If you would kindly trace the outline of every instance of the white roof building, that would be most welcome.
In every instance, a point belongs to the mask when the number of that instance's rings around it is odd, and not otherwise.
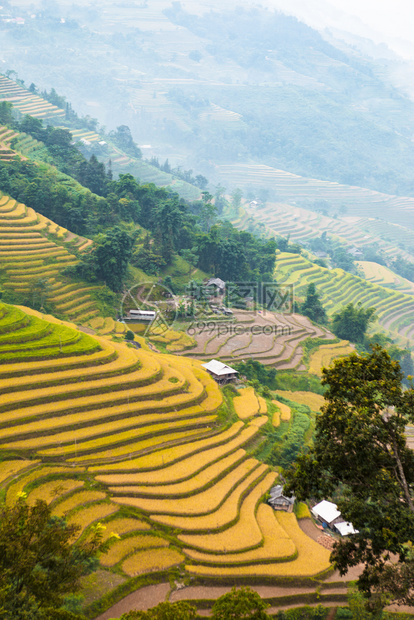
[[[356,531],[351,523],[344,522],[340,522],[335,524],[335,527],[340,534],[342,536],[346,536],[358,533],[358,529]]]
[[[337,505],[326,500],[325,499],[311,509],[314,516],[324,523],[326,523],[328,526],[337,530],[341,536],[346,536],[358,533],[358,529],[356,531],[351,523],[341,520],[341,512],[338,510]]]
[[[341,514],[336,505],[326,500],[323,500],[318,504],[311,509],[315,517],[325,522],[329,525],[333,523]]]
[[[213,376],[214,379],[220,383],[224,383],[230,380],[235,378],[238,373],[238,371],[223,363],[217,360],[212,359],[207,363],[201,365]]]

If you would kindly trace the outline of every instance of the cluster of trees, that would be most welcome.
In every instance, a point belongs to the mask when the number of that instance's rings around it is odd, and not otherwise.
[[[207,192],[202,192],[202,199],[188,203],[176,194],[150,184],[142,185],[130,174],[121,174],[118,180],[113,180],[111,172],[93,156],[87,161],[72,143],[70,131],[50,127],[44,128],[40,120],[25,116],[20,128],[44,143],[52,162],[62,171],[77,180],[80,184],[72,183],[53,167],[17,160],[7,163],[0,163],[0,185],[3,191],[66,228],[78,234],[94,237],[100,232],[104,235],[97,238],[97,248],[84,260],[78,271],[85,277],[97,277],[106,281],[113,290],[120,290],[128,261],[151,273],[156,273],[171,262],[175,253],[181,253],[191,264],[226,280],[271,281],[275,263],[275,240],[262,240],[247,232],[239,232],[229,223],[217,222],[217,209],[212,202],[213,196]],[[142,243],[133,248],[138,236],[117,230],[110,234],[110,228],[124,226],[125,222],[140,226],[148,231]],[[102,267],[102,256],[108,255],[116,245],[112,258],[104,262],[107,267]],[[121,266],[111,272],[110,265],[116,262]],[[119,132],[127,139],[127,132]]]
[[[345,271],[352,273],[356,273],[356,268],[353,256],[350,254],[345,246],[329,237],[325,231],[317,238],[308,240],[307,245],[312,251],[317,252],[317,251],[324,252],[329,255],[331,263],[334,267],[343,269]]]
[[[134,141],[129,127],[125,125],[120,125],[115,131],[111,131],[109,134],[110,139],[126,153],[131,156],[138,159],[142,158],[142,153],[140,148],[136,145]]]
[[[122,284],[126,275],[129,262],[132,257],[132,252],[135,236],[134,232],[130,233],[116,226],[99,235],[95,239],[95,243],[92,250],[82,258],[76,266],[67,268],[66,273],[73,273],[82,277],[88,280],[99,280],[104,282],[113,291],[118,292],[122,290]]]
[[[310,283],[307,289],[307,293],[305,301],[299,305],[298,311],[302,314],[308,317],[313,321],[323,324],[327,323],[327,317],[326,312],[320,300],[319,296],[316,291],[316,287],[314,283]]]
[[[151,157],[150,164],[169,174],[181,179],[186,182],[194,185],[204,191],[208,185],[208,179],[204,176],[200,174],[193,176],[193,170],[184,170],[179,166],[172,168],[167,158],[164,163],[160,164],[158,157]]]
[[[338,312],[333,315],[332,322],[332,330],[337,337],[344,340],[348,340],[354,343],[364,343],[366,332],[370,322],[374,320],[375,308],[363,308],[361,302],[355,304],[349,303]]]
[[[414,263],[407,260],[400,258],[398,258],[393,261],[391,265],[391,269],[401,276],[413,282],[414,282]]]
[[[81,527],[67,524],[63,518],[52,516],[50,507],[43,501],[39,501],[33,506],[29,506],[20,498],[12,508],[3,504],[0,508],[0,618],[18,620],[80,620],[84,617],[73,611],[76,600],[73,595],[81,589],[81,577],[95,570],[99,566],[98,553],[104,550],[99,528],[96,528],[90,536],[74,543]]]
[[[269,605],[261,598],[259,594],[250,588],[246,587],[242,587],[239,589],[233,588],[231,591],[223,595],[216,600],[213,606],[211,616],[213,620],[267,620],[269,617],[265,611]],[[200,617],[197,613],[197,609],[192,605],[184,601],[172,603],[164,602],[145,612],[141,611],[131,611],[122,615],[120,620],[194,620]]]
[[[288,481],[285,491],[296,495],[299,500],[314,498],[333,498],[346,521],[352,522],[357,533],[336,543],[331,558],[343,575],[352,567],[363,563],[364,569],[358,580],[359,587],[368,597],[372,608],[381,608],[391,599],[403,604],[414,605],[414,556],[412,544],[414,537],[414,453],[406,446],[405,425],[414,422],[414,388],[402,389],[403,375],[398,362],[392,360],[386,351],[377,346],[367,355],[354,354],[336,361],[331,368],[323,370],[322,382],[327,388],[325,394],[326,404],[317,418],[313,448],[298,458],[296,463],[286,474]]]
[[[264,365],[256,360],[250,358],[245,362],[241,362],[235,365],[235,368],[241,376],[245,376],[250,381],[259,386],[264,386],[272,390],[277,389],[278,385],[277,386],[276,375],[277,373],[276,368]]]

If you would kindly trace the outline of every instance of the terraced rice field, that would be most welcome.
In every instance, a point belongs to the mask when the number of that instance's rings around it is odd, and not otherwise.
[[[0,75],[0,101],[10,101],[16,109],[23,115],[29,114],[31,116],[42,119],[53,119],[65,116],[65,111],[51,104],[39,96],[32,93],[26,89],[20,86],[5,76]]]
[[[72,284],[61,276],[61,272],[64,268],[77,262],[77,258],[69,251],[72,246],[73,236],[67,231],[33,210],[2,194],[0,198],[0,264],[7,278],[3,283],[4,289],[12,291],[23,299],[27,298],[36,299],[41,303],[52,306],[54,311],[78,322],[83,322],[97,314],[96,304],[91,296],[94,287],[77,283]],[[83,238],[77,238],[75,243],[80,251],[92,242]],[[65,245],[65,240],[69,240],[69,246]]]
[[[232,123],[233,124],[242,122],[242,115],[233,111],[225,109],[213,103],[210,103],[210,110],[202,112],[199,116],[200,120],[210,122]]]
[[[114,175],[129,173],[140,179],[144,183],[154,183],[160,186],[170,186],[183,197],[192,200],[198,199],[200,195],[200,190],[194,186],[172,176],[147,163],[141,159],[130,157],[112,143],[107,142],[107,154],[102,159],[106,165],[111,160]],[[9,101],[23,115],[29,115],[58,125],[65,116],[65,111],[51,104],[41,97],[32,93],[27,89],[18,85],[12,80],[0,74],[0,101]],[[75,140],[84,140],[90,143],[107,141],[97,133],[81,129],[73,129],[69,128]],[[18,151],[30,157],[38,148],[38,144],[30,136],[23,135],[19,140],[17,146]],[[2,144],[0,139],[0,160],[9,161],[17,154],[6,144]],[[151,90],[150,101],[153,108],[154,104]],[[231,112],[226,115],[232,120]]]
[[[304,391],[288,391],[278,390],[277,394],[291,401],[309,406],[311,410],[316,412],[319,411],[322,406],[325,402],[324,398],[322,395]]]
[[[258,399],[256,395],[253,387],[248,387],[239,391],[239,396],[236,396],[233,400],[234,407],[237,414],[240,419],[244,420],[249,418],[259,413],[260,405]]]
[[[166,571],[177,565],[193,574],[211,574],[212,568],[232,574],[282,575],[281,566],[292,574],[311,576],[329,568],[328,552],[299,533],[290,516],[287,525],[262,501],[278,475],[248,454],[247,449],[268,419],[266,403],[258,400],[254,393],[248,392],[249,402],[255,399],[254,414],[224,427],[218,423],[217,410],[223,403],[220,390],[198,361],[181,357],[158,354],[76,331],[72,325],[56,320],[46,320],[36,311],[0,304],[0,455],[7,455],[0,464],[0,485],[5,486],[6,500],[9,505],[21,496],[31,503],[39,499],[48,500],[54,513],[79,527],[79,536],[100,523],[109,546],[101,565],[128,578],[140,574]],[[26,338],[31,340],[34,348],[25,346]]]
[[[328,345],[321,345],[316,352],[311,355],[309,363],[309,372],[322,377],[322,368],[330,366],[332,361],[337,358],[346,356],[355,351],[354,346],[347,341],[340,341],[340,343]]]
[[[277,400],[273,400],[272,403],[276,405],[279,410],[280,414],[280,418],[279,419],[283,422],[289,421],[291,418],[291,408],[287,405]]]
[[[358,261],[357,264],[362,271],[366,280],[370,282],[378,284],[387,288],[390,288],[409,295],[414,295],[414,283],[396,274],[385,266],[373,262],[365,261]]]
[[[363,280],[340,269],[328,269],[314,264],[302,256],[288,253],[279,253],[277,257],[276,273],[277,281],[283,285],[294,285],[296,296],[304,298],[308,284],[314,282],[322,303],[330,315],[339,310],[346,304],[361,302],[363,307],[375,307],[378,326],[401,343],[414,345],[414,300],[412,295],[390,289],[375,283]],[[349,348],[345,348],[340,354],[346,354]]]
[[[272,365],[281,370],[286,369],[306,370],[302,360],[303,353],[302,342],[308,338],[320,338],[333,339],[332,334],[324,328],[313,325],[311,321],[305,317],[295,314],[285,314],[269,312],[235,311],[234,316],[236,323],[228,322],[212,321],[206,324],[202,323],[199,328],[196,322],[190,332],[192,337],[198,345],[184,353],[189,356],[208,359],[218,358],[231,364],[252,357],[264,364]]]
[[[302,177],[288,172],[263,165],[247,164],[236,164],[232,165],[219,165],[216,169],[224,184],[243,188],[247,186],[261,188],[269,187],[278,194],[280,202],[298,204],[324,200],[334,207],[340,208],[345,206],[347,215],[352,216],[371,218],[379,218],[412,229],[414,228],[414,198],[389,195],[363,188],[338,184],[338,183]]]
[[[349,247],[356,247],[360,248],[373,245],[392,259],[398,256],[408,260],[413,260],[414,240],[414,231],[407,227],[407,222],[404,226],[396,225],[370,217],[361,217],[360,214],[349,216],[340,211],[340,217],[331,217],[327,215],[291,204],[279,203],[266,203],[266,205],[253,206],[246,203],[241,209],[239,217],[232,221],[236,227],[254,229],[261,234],[288,236],[292,240],[305,244],[311,239],[319,237],[325,232]],[[341,205],[338,209],[344,209],[346,205]]]

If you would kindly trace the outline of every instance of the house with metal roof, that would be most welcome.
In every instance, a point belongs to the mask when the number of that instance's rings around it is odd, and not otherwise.
[[[311,511],[315,518],[316,518],[323,524],[327,526],[332,527],[336,521],[342,521],[340,512],[335,504],[326,500],[323,500],[312,508]]]
[[[292,512],[295,500],[295,496],[288,496],[283,494],[283,485],[276,485],[270,489],[268,503],[276,510],[284,510],[290,512]]]
[[[217,382],[221,385],[223,385],[231,381],[236,379],[238,373],[239,372],[227,365],[217,360],[213,359],[207,363],[201,364]]]

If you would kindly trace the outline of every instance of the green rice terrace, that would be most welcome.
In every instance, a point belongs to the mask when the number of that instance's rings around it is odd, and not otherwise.
[[[348,303],[360,303],[365,307],[374,307],[379,326],[397,340],[412,347],[414,339],[414,299],[411,291],[404,292],[387,288],[384,281],[382,286],[372,281],[368,281],[339,269],[330,269],[318,266],[301,255],[289,253],[278,253],[276,267],[276,273],[277,281],[283,285],[294,285],[296,293],[300,298],[305,296],[307,287],[311,282],[315,283],[322,302],[329,314],[336,312]]]
[[[51,120],[51,119],[63,117],[65,113],[63,110],[51,104],[37,95],[32,93],[27,89],[17,84],[12,80],[0,74],[0,101],[8,101],[23,115],[28,114],[36,118]]]
[[[279,474],[255,456],[263,445],[265,428],[271,428],[287,437],[306,418],[302,433],[313,425],[309,407],[299,415],[289,393],[281,393],[282,402],[256,396],[252,387],[240,392],[237,398],[223,394],[197,360],[157,353],[107,339],[78,332],[73,325],[28,309],[1,303],[0,308],[0,491],[8,504],[23,496],[30,504],[41,498],[51,503],[55,515],[66,515],[67,521],[81,525],[81,537],[99,522],[110,543],[108,552],[102,555],[99,581],[106,583],[107,597],[100,603],[96,601],[103,594],[94,588],[93,576],[85,581],[89,618],[143,583],[140,578],[151,576],[153,583],[174,579],[187,584],[198,580],[264,583],[283,584],[284,599],[301,602],[346,601],[346,586],[329,573],[329,550],[308,536],[299,525],[294,513],[275,512],[263,500]],[[319,408],[321,398],[313,394],[312,410]]]

